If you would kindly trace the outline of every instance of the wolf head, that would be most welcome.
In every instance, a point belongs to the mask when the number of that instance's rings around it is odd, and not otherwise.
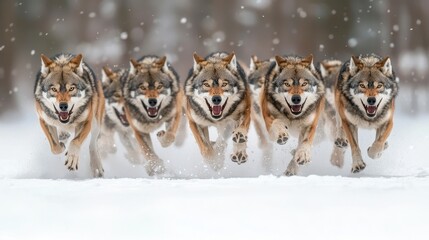
[[[178,81],[178,77],[175,71],[169,64],[165,56],[161,58],[154,56],[145,56],[137,61],[131,58],[128,79],[124,88],[125,97],[128,102],[138,109],[141,114],[147,119],[155,120],[161,118],[163,110],[170,104],[178,92],[179,90]]]
[[[258,56],[253,55],[250,60],[250,69],[248,77],[249,83],[252,88],[253,92],[257,93],[258,94],[261,88],[264,84],[266,73],[270,70],[270,66],[275,63],[275,59],[264,60],[260,60],[256,57]]]
[[[124,104],[123,87],[126,75],[126,71],[122,69],[118,69],[113,71],[109,68],[103,66],[102,73],[102,80],[103,90],[105,98],[105,113],[114,123],[119,124],[125,127],[129,127],[129,123],[124,110]]]
[[[41,57],[41,69],[38,75],[35,90],[35,94],[36,100],[40,102],[46,114],[55,119],[58,119],[60,122],[65,124],[70,122],[73,117],[73,113],[88,103],[93,93],[91,83],[94,83],[95,78],[91,70],[83,63],[81,54],[77,55],[63,54],[58,55],[51,59],[42,54]]]
[[[276,64],[272,66],[273,69],[268,73],[266,85],[266,90],[275,102],[275,106],[282,112],[293,117],[299,117],[304,116],[309,109],[313,109],[316,103],[320,100],[324,93],[324,86],[319,73],[314,67],[312,54],[305,58],[293,56],[285,56],[287,57],[275,56]]]
[[[344,75],[348,77],[348,79],[342,90],[346,95],[363,114],[368,119],[374,119],[379,114],[380,110],[385,108],[397,94],[398,88],[394,73],[392,67],[391,61],[389,57],[383,59],[374,55],[364,57],[357,57],[353,56],[350,61],[346,62],[342,68],[346,68]]]
[[[247,84],[245,75],[239,64],[237,63],[235,53],[228,54],[216,52],[203,59],[194,52],[194,65],[186,82],[185,91],[187,96],[191,103],[192,107],[209,120],[219,120],[224,118],[233,112],[242,99],[247,88]]]
[[[339,60],[326,60],[328,59],[324,60],[320,63],[320,70],[323,81],[326,89],[331,88],[335,85],[338,74],[341,68],[342,64],[343,63]]]

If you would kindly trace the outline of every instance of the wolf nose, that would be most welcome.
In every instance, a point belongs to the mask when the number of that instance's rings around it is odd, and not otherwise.
[[[369,97],[367,100],[368,104],[370,105],[374,105],[376,102],[376,98],[374,97]]]
[[[59,104],[59,106],[60,110],[64,112],[65,110],[66,112],[68,108],[68,104],[63,102]]]
[[[222,100],[221,96],[216,95],[212,97],[212,100],[213,104],[218,105],[220,104]]]
[[[291,101],[292,99],[292,103],[294,104],[298,104],[301,102],[301,98],[300,95],[293,95]]]
[[[148,101],[148,102],[151,107],[154,107],[157,103],[157,99],[154,98],[150,98]]]

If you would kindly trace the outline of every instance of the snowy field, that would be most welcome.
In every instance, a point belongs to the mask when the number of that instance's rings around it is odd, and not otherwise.
[[[367,130],[360,131],[360,143],[367,166],[363,173],[350,174],[351,162],[350,150],[346,154],[345,168],[341,169],[330,166],[329,159],[332,144],[325,140],[313,148],[313,162],[306,166],[302,167],[298,177],[287,177],[281,176],[291,158],[290,151],[297,145],[294,139],[284,146],[275,147],[272,167],[269,172],[262,166],[261,153],[257,146],[256,135],[252,127],[249,137],[249,162],[239,166],[229,160],[225,160],[225,168],[216,173],[204,165],[189,130],[182,146],[164,149],[155,141],[155,149],[165,161],[169,174],[165,177],[148,177],[143,166],[130,164],[124,157],[123,149],[119,146],[118,152],[104,161],[105,179],[91,179],[88,158],[88,142],[82,148],[79,172],[68,172],[64,166],[64,156],[55,156],[50,153],[49,145],[43,134],[33,110],[7,116],[0,121],[0,146],[2,151],[0,174],[0,239],[287,239],[427,239],[429,206],[429,162],[426,154],[429,141],[428,114],[407,117],[403,110],[408,103],[406,88],[401,90],[394,129],[389,140],[389,147],[379,160],[369,159],[364,150],[371,144],[375,133]],[[232,150],[229,142],[228,155]],[[22,106],[33,106],[26,102]]]

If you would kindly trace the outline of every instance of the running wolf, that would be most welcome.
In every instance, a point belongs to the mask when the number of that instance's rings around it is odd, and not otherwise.
[[[251,118],[255,128],[257,134],[259,139],[259,145],[263,152],[263,164],[266,170],[270,172],[272,157],[272,144],[268,137],[268,134],[266,130],[263,117],[261,112],[261,108],[259,100],[261,94],[261,90],[264,84],[266,75],[270,69],[271,64],[275,63],[275,59],[273,58],[265,60],[259,60],[257,56],[253,55],[250,60],[248,79],[252,94],[252,105]]]
[[[356,173],[362,171],[366,166],[363,160],[360,149],[358,145],[358,128],[365,128],[376,129],[376,137],[374,142],[367,150],[368,156],[373,159],[380,158],[384,149],[388,147],[387,139],[391,132],[393,127],[394,104],[398,91],[398,86],[392,66],[391,61],[389,57],[381,58],[376,55],[353,57],[342,66],[335,89],[335,101],[338,113],[341,120],[341,131],[336,141],[337,147],[343,148],[350,144],[352,155],[352,167],[351,172]],[[338,160],[342,162],[343,158]]]
[[[109,153],[116,153],[116,146],[114,140],[115,133],[118,133],[119,138],[126,150],[126,157],[132,164],[140,164],[139,148],[137,144],[135,144],[135,139],[133,135],[133,131],[125,114],[123,88],[127,73],[126,69],[117,69],[113,70],[107,67],[103,67],[102,74],[102,82],[105,101],[105,111],[100,136],[99,138],[100,152],[104,157]]]
[[[101,83],[97,81],[93,72],[87,64],[82,61],[83,55],[59,54],[50,59],[42,54],[41,57],[41,70],[37,73],[36,83],[34,91],[36,107],[41,127],[49,141],[52,153],[57,154],[63,153],[66,149],[65,143],[70,136],[70,132],[75,134],[69,145],[65,154],[66,158],[65,166],[71,171],[77,170],[81,145],[91,131],[91,139],[89,147],[90,151],[90,165],[94,177],[102,177],[104,172],[101,162],[97,144],[97,140],[104,110],[104,100]]]
[[[298,164],[302,165],[310,162],[311,158],[311,149],[319,118],[324,108],[324,94],[325,90],[320,73],[314,66],[313,61],[313,55],[304,58],[297,56],[275,56],[276,62],[271,65],[271,68],[266,77],[263,92],[261,95],[260,103],[266,127],[269,133],[270,139],[281,145],[285,144],[289,138],[289,133],[298,136],[298,145],[295,151],[291,151],[294,155],[285,172],[286,176],[296,175],[298,171]]]
[[[163,162],[154,151],[150,134],[165,123],[166,130],[161,130],[157,132],[157,137],[160,142],[162,147],[169,147],[175,140],[182,113],[182,102],[183,94],[179,86],[179,77],[171,65],[167,62],[167,58],[150,55],[142,57],[138,60],[131,59],[130,68],[124,86],[125,108],[126,116],[134,132],[134,134],[142,150],[147,161],[146,168],[148,175],[160,174],[165,171]]]
[[[247,144],[247,135],[250,123],[251,97],[249,88],[245,74],[241,67],[237,62],[236,57],[234,53],[229,54],[222,52],[215,52],[203,58],[194,53],[194,64],[185,83],[185,92],[187,103],[186,109],[190,127],[203,157],[206,161],[214,170],[218,170],[222,168],[224,163],[224,157],[225,141],[232,133],[233,147],[233,152],[231,155],[231,160],[239,164],[246,162],[248,157],[246,152]],[[216,142],[211,142],[208,129],[211,125],[217,129],[218,135]]]

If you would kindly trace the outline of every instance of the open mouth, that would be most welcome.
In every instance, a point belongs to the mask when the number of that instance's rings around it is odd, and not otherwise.
[[[157,107],[154,107],[146,106],[144,102],[143,101],[142,99],[141,101],[142,103],[144,108],[146,111],[149,117],[154,118],[156,118],[158,115],[160,105],[161,107],[162,102],[161,101]]]
[[[114,110],[116,115],[122,124],[122,125],[127,127],[128,125],[129,127],[129,123],[125,114],[124,108],[122,106],[122,113],[123,111],[122,115],[114,106],[113,108]]]
[[[292,105],[288,103],[289,102],[285,99],[288,106],[289,107],[292,114],[297,115],[301,114],[303,108],[305,104],[307,99],[305,99],[305,101],[301,104],[292,104]]]
[[[211,116],[216,119],[219,119],[222,115],[224,109],[228,101],[228,97],[223,105],[217,105],[211,106],[208,101],[209,100],[205,99],[207,105],[211,113]]]
[[[378,107],[380,105],[382,98],[377,105],[365,105],[363,101],[362,100],[361,98],[361,102],[365,109],[366,113],[368,117],[374,117],[376,115]]]
[[[70,110],[71,111],[58,111],[56,107],[54,106],[56,105],[53,105],[56,113],[58,116],[60,122],[63,123],[68,123],[70,119],[70,117],[73,112],[74,104],[72,107]]]

